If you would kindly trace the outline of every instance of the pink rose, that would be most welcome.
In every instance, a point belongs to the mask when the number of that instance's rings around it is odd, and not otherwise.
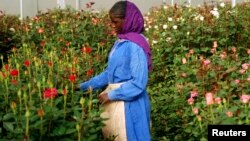
[[[249,68],[250,64],[247,63],[243,63],[245,64],[242,64],[242,67],[245,71],[246,70]]]
[[[186,64],[187,62],[186,58],[182,58],[182,64]]]
[[[217,48],[218,46],[217,41],[214,41],[213,44],[213,48]]]
[[[203,61],[204,66],[205,65],[208,65],[212,62],[208,59],[207,59]]]
[[[239,78],[238,80],[237,78],[234,82],[237,84],[241,83],[240,82]]]
[[[248,82],[250,82],[250,75],[247,79]]]
[[[236,51],[236,47],[233,47],[232,50],[233,53],[236,53],[237,49]]]
[[[220,97],[216,97],[215,100],[216,105],[217,104],[221,104],[221,98]]]
[[[206,94],[206,99],[207,105],[211,105],[214,104],[213,93],[209,92],[207,93]]]
[[[247,49],[247,53],[250,54],[250,49]]]
[[[194,99],[192,97],[188,99],[188,104],[191,105],[194,103]]]
[[[200,110],[196,107],[193,108],[193,113],[197,115],[199,111]]]
[[[220,55],[221,60],[222,59],[225,59],[227,55],[226,52],[222,52]]]
[[[248,103],[250,99],[250,95],[244,94],[240,96],[242,97],[240,98],[242,103]]]
[[[189,54],[194,54],[194,50],[192,49],[190,49],[189,52]]]
[[[228,117],[232,117],[233,115],[234,114],[230,111],[227,111],[226,114]]]
[[[190,97],[192,97],[193,98],[198,96],[198,92],[194,90],[190,92]]]

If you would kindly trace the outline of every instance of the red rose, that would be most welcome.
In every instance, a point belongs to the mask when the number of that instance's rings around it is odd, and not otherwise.
[[[76,76],[72,74],[70,75],[69,76],[69,81],[73,83],[74,81],[75,83],[76,77]]]
[[[55,98],[56,97],[58,93],[57,94],[57,89],[55,88],[48,88],[44,90],[43,95],[44,99],[49,98],[47,99]]]
[[[30,61],[29,60],[25,60],[24,63],[25,66],[28,67],[30,66]]]
[[[94,70],[93,69],[89,69],[89,71],[88,69],[86,75],[89,76],[91,76],[94,72]]]
[[[10,75],[14,77],[18,76],[19,72],[17,69],[13,69],[10,71]]]
[[[9,64],[7,64],[6,63],[5,68],[6,71],[9,70]]]
[[[88,54],[91,53],[92,49],[92,48],[86,46],[82,48],[81,51]]]

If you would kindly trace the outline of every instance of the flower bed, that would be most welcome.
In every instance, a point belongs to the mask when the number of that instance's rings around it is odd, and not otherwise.
[[[158,8],[153,8],[145,17],[145,34],[148,38],[152,49],[154,70],[150,75],[148,89],[152,103],[152,140],[207,140],[207,124],[249,124],[249,87],[250,79],[249,66],[250,50],[249,46],[250,26],[250,3],[243,3],[232,9],[229,3],[213,3],[213,5],[206,5],[198,7],[181,6],[177,5],[173,6],[163,5]],[[102,140],[101,129],[103,125],[100,115],[101,110],[97,98],[98,91],[81,92],[75,89],[76,84],[86,80],[103,70],[106,66],[107,56],[115,38],[113,29],[106,28],[110,25],[106,12],[96,13],[89,11],[75,11],[70,9],[62,10],[54,9],[44,13],[40,13],[35,17],[19,21],[17,17],[0,16],[2,26],[1,41],[9,38],[13,42],[0,42],[1,48],[7,45],[9,49],[8,58],[1,56],[2,65],[0,77],[0,96],[1,111],[0,116],[0,138],[8,140],[14,139],[21,140],[25,139],[34,140],[40,139],[65,140]]]

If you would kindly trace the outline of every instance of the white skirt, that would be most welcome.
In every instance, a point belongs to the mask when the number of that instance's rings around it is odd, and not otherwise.
[[[104,122],[105,126],[102,129],[103,134],[105,139],[109,139],[112,138],[112,140],[115,136],[115,141],[127,141],[126,133],[125,118],[124,101],[112,101],[102,105],[104,106],[104,110],[101,114],[101,117],[106,119],[105,120]],[[122,83],[117,83],[115,84],[109,84],[107,88],[103,91],[105,92],[108,92],[114,89],[119,88]]]

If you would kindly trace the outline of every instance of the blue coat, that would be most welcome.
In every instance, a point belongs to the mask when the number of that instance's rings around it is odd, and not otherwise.
[[[80,84],[80,90],[86,90],[91,86],[94,90],[105,87],[110,83],[119,83],[124,82],[120,88],[113,90],[108,93],[109,100],[123,100],[125,103],[125,113],[126,127],[127,141],[151,141],[150,132],[150,104],[149,97],[147,93],[146,88],[148,80],[148,67],[146,54],[144,53],[143,49],[136,44],[128,40],[117,40],[114,45],[109,55],[107,68],[103,72],[86,82]]]

